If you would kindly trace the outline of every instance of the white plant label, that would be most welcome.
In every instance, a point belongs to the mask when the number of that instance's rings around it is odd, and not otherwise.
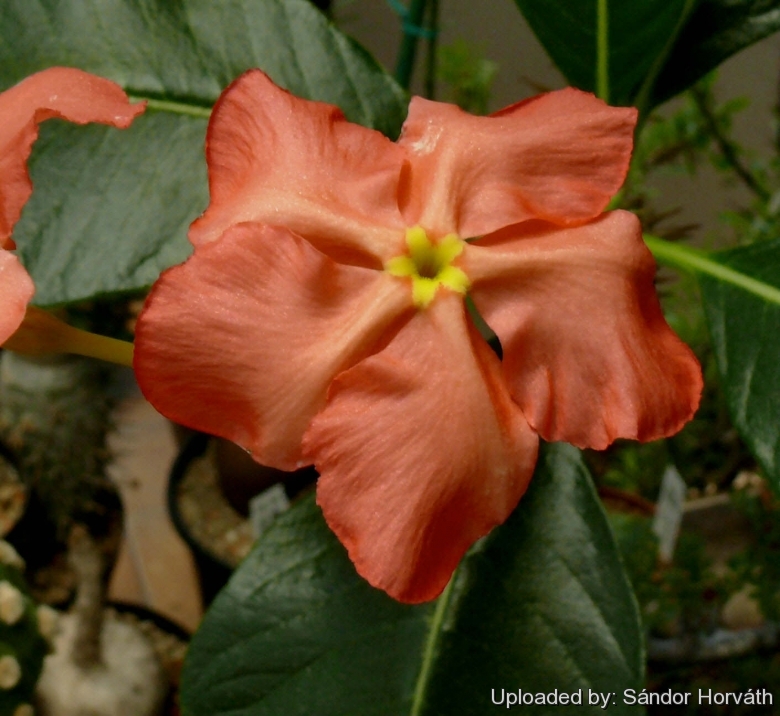
[[[257,539],[270,525],[276,516],[285,510],[291,505],[281,482],[270,487],[251,499],[249,503],[249,512],[253,535]]]
[[[659,542],[659,558],[665,562],[670,562],[673,556],[681,524],[687,486],[675,466],[669,465],[664,472],[652,526],[653,532],[657,535]]]

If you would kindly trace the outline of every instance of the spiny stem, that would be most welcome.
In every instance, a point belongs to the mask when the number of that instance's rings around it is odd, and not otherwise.
[[[705,122],[707,128],[717,145],[722,155],[746,186],[763,201],[768,201],[772,194],[741,161],[738,155],[738,148],[722,131],[710,106],[707,95],[700,89],[695,86],[691,88],[691,94]]]
[[[103,612],[105,597],[105,589],[103,583],[103,558],[98,545],[81,525],[75,525],[73,530],[69,552],[69,561],[77,576],[78,582],[75,601],[73,607],[73,617],[76,621],[75,626],[75,634],[71,649],[71,656],[75,664],[85,670],[94,668],[102,663],[102,647],[101,640],[103,625]]]

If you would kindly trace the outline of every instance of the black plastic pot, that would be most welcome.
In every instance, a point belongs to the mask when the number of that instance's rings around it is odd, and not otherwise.
[[[174,636],[181,641],[188,642],[192,636],[191,632],[184,627],[158,612],[141,605],[119,600],[109,600],[106,606],[120,613],[131,614],[140,619],[138,620],[151,622],[160,630]]]
[[[222,494],[238,514],[247,517],[249,500],[274,484],[283,483],[288,498],[292,499],[316,481],[317,473],[312,466],[290,473],[262,466],[251,460],[247,453],[228,441],[196,432],[187,439],[171,470],[168,487],[168,508],[173,523],[177,531],[193,553],[200,581],[203,603],[207,606],[226,583],[235,567],[197,539],[183,518],[179,502],[179,488],[193,462],[205,454],[211,441],[217,441],[215,453],[215,464]]]
[[[194,538],[182,516],[178,498],[179,487],[193,461],[203,456],[209,444],[210,436],[197,432],[187,440],[175,461],[170,474],[167,494],[168,510],[175,528],[192,552],[198,573],[203,603],[207,606],[226,583],[234,568]]]

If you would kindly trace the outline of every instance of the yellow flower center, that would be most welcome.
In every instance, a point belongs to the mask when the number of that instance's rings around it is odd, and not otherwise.
[[[463,250],[464,242],[455,234],[448,234],[436,244],[432,243],[424,229],[418,226],[407,229],[405,237],[408,250],[408,254],[395,257],[386,262],[385,269],[390,275],[398,277],[408,277],[412,279],[412,293],[415,306],[425,308],[432,302],[440,286],[465,295],[471,283],[464,271],[451,264]]]

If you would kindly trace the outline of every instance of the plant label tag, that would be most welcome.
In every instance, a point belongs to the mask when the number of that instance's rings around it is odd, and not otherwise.
[[[652,527],[653,532],[657,535],[659,542],[659,558],[665,562],[670,562],[673,556],[682,521],[683,509],[687,487],[675,466],[669,465],[664,472]]]
[[[270,526],[276,516],[288,509],[290,502],[281,483],[277,483],[254,497],[249,502],[249,517],[253,535],[256,539]]]

